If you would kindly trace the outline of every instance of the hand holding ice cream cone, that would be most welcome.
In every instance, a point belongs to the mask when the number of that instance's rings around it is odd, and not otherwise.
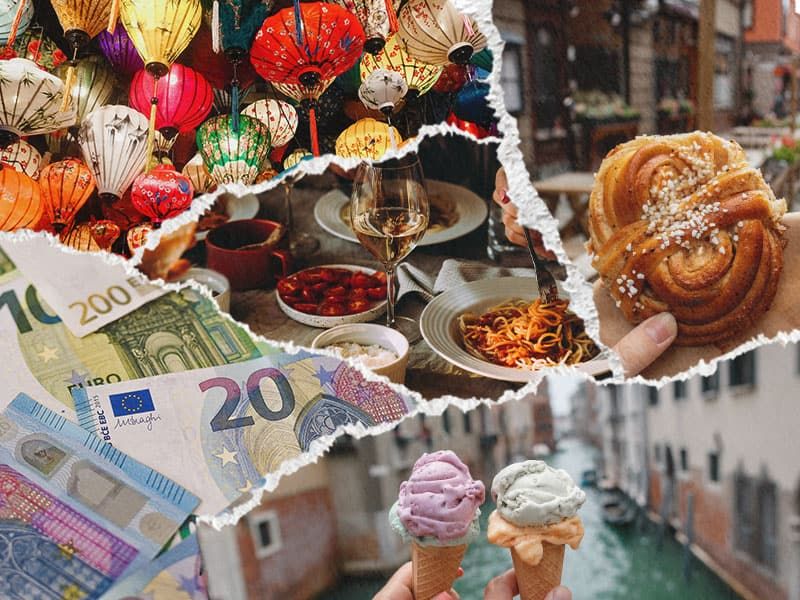
[[[543,600],[550,591],[560,584],[565,544],[576,550],[585,532],[576,511],[585,501],[585,493],[577,487],[565,471],[553,469],[541,461],[526,461],[510,465],[499,472],[493,480],[492,492],[497,508],[489,517],[488,538],[491,543],[510,548],[522,600]]]
[[[398,500],[389,512],[392,526],[404,539],[412,544],[413,586],[415,600],[429,600],[438,594],[449,590],[457,577],[460,564],[469,543],[479,535],[479,507],[485,500],[485,491],[483,483],[472,479],[469,470],[452,451],[440,451],[424,455],[415,463],[408,481],[401,483]]]

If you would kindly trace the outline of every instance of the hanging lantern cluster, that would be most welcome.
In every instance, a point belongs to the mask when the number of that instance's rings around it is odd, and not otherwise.
[[[195,195],[207,193],[222,185],[263,183],[327,150],[343,157],[378,161],[414,136],[421,125],[445,119],[479,136],[491,130],[493,115],[486,102],[489,86],[477,79],[478,68],[491,69],[492,57],[474,20],[455,9],[450,0],[290,0],[4,0],[0,4],[0,230],[45,229],[57,234],[67,246],[88,250],[131,251],[165,220],[187,211]],[[62,31],[52,30],[53,17],[46,21],[48,36],[40,23],[54,13]]]

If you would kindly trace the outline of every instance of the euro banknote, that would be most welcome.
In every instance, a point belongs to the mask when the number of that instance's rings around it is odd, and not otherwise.
[[[21,240],[4,240],[0,246],[61,320],[72,334],[81,337],[94,332],[164,294],[166,290],[152,284],[142,275],[129,274],[122,264],[108,264],[99,256],[88,253],[68,252],[41,234]]]
[[[0,547],[4,548],[0,559],[3,575],[0,579],[0,598],[27,599],[99,598],[119,580],[147,565],[197,506],[198,499],[181,486],[42,406],[26,395],[20,393],[0,416]]]
[[[255,342],[247,332],[218,311],[214,302],[190,288],[166,294],[84,337],[74,335],[26,277],[4,253],[0,250],[0,356],[0,378],[9,392],[0,393],[0,409],[6,406],[18,391],[23,391],[59,414],[74,421],[75,415],[70,390],[77,386],[90,386],[152,376],[177,371],[202,368],[248,360],[266,354],[280,352],[270,345]],[[93,256],[99,271],[107,266],[99,257]]]
[[[281,465],[307,451],[315,440],[333,433],[343,425],[362,424],[367,427],[399,420],[412,409],[411,400],[384,383],[366,380],[360,372],[338,359],[301,352],[295,355],[281,354],[240,363],[201,369],[112,384],[72,388],[80,425],[123,451],[148,464],[158,465],[158,469],[201,497],[199,514],[214,515],[261,483],[264,476],[277,471]]]
[[[104,596],[102,600],[121,600],[137,598],[146,598],[176,600],[207,600],[208,596],[201,554],[197,536],[196,533],[179,543],[116,585]]]

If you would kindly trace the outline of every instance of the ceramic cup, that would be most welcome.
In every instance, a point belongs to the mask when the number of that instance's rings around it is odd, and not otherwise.
[[[363,346],[377,345],[396,354],[398,358],[391,363],[382,367],[370,368],[374,373],[384,376],[395,383],[404,383],[409,356],[409,342],[402,333],[382,325],[366,323],[354,323],[337,326],[327,330],[316,337],[312,343],[312,348],[319,348],[347,342],[359,344]]]
[[[208,268],[219,272],[227,278],[233,291],[241,291],[271,287],[280,278],[291,272],[291,258],[288,251],[276,248],[277,244],[263,244],[280,224],[274,221],[258,219],[247,219],[227,223],[211,230],[206,238],[206,261]]]
[[[208,287],[219,307],[224,312],[229,312],[230,308],[230,297],[231,293],[230,284],[227,278],[219,272],[209,269],[193,267],[187,270],[177,281],[185,281],[192,280]]]

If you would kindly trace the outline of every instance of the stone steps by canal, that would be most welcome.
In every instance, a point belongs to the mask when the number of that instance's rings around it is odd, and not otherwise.
[[[579,513],[584,523],[586,533],[579,551],[566,550],[563,583],[572,589],[575,600],[727,600],[739,598],[725,583],[699,561],[692,557],[690,580],[685,580],[684,573],[684,548],[668,535],[660,545],[658,527],[645,521],[638,529],[635,524],[625,529],[611,527],[603,521],[599,492],[587,488],[588,500]],[[511,567],[509,551],[489,544],[484,535],[470,547],[462,564],[465,574],[454,586],[463,600],[479,600],[483,598],[483,588],[490,579]],[[580,481],[581,472],[594,466],[594,449],[576,440],[564,440],[558,452],[546,460],[552,465],[567,470],[576,481]],[[368,600],[379,590],[385,580],[347,578],[334,589],[321,595],[326,600]],[[486,521],[494,506],[488,501],[482,509],[482,532],[486,532]]]

